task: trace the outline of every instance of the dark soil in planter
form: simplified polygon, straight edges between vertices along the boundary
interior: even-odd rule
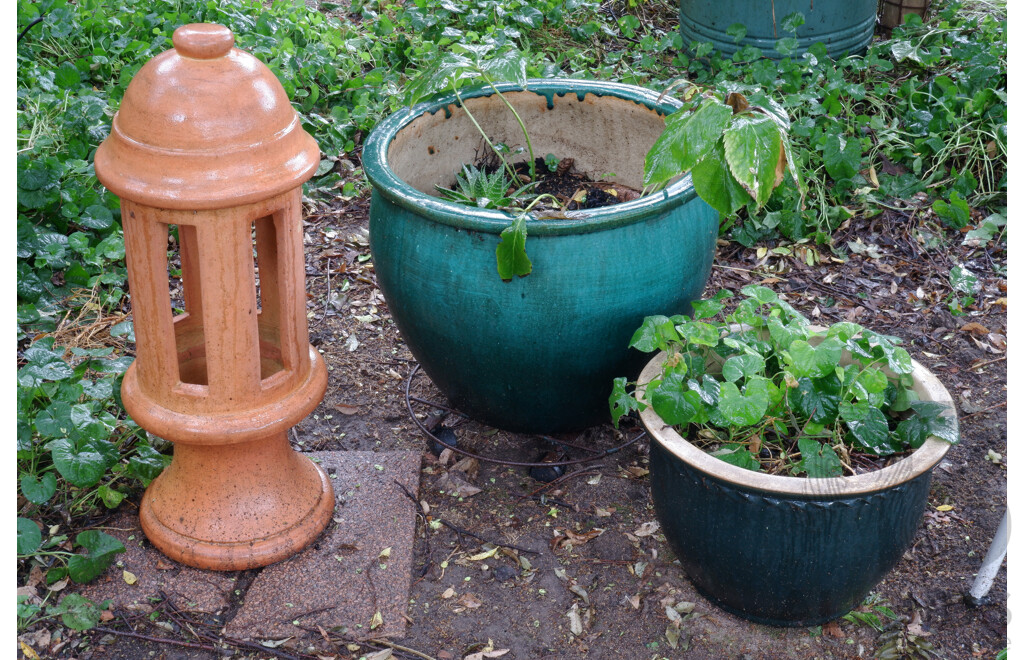
[[[640,191],[624,186],[608,182],[595,181],[575,170],[573,159],[569,158],[562,159],[554,171],[550,170],[542,157],[535,160],[535,171],[539,184],[532,190],[538,194],[550,194],[560,200],[567,210],[594,209],[632,200],[640,197]],[[529,179],[529,168],[526,162],[514,164],[514,168],[524,181]]]
[[[836,233],[835,245],[857,240],[877,249],[836,262],[824,247],[811,267],[800,245],[792,255],[765,253],[721,241],[707,292],[759,282],[773,287],[802,312],[827,324],[848,318],[880,332],[903,337],[907,350],[940,378],[958,402],[962,439],[935,471],[927,511],[911,549],[876,590],[902,621],[883,621],[886,633],[842,620],[817,628],[776,629],[750,623],[716,609],[699,595],[676,563],[661,533],[648,524],[655,520],[647,479],[647,445],[645,440],[592,464],[567,468],[567,477],[545,489],[526,470],[485,463],[462,465],[466,479],[482,491],[460,499],[444,493],[443,479],[457,461],[437,459],[406,412],[403,390],[412,362],[377,288],[367,242],[368,202],[359,198],[308,211],[304,227],[310,335],[330,368],[328,391],[321,406],[295,429],[303,450],[422,450],[424,457],[419,498],[430,506],[430,515],[488,540],[533,549],[529,570],[503,553],[483,562],[468,559],[483,550],[481,540],[418,520],[408,633],[397,643],[439,660],[461,659],[490,640],[509,659],[601,660],[671,658],[763,660],[872,657],[894,636],[921,635],[947,658],[991,658],[1007,644],[1006,571],[1002,569],[989,596],[993,604],[973,609],[963,601],[1007,505],[1006,362],[1006,253],[996,248],[968,248],[956,240],[926,250],[920,211],[889,211],[871,220],[855,219]],[[551,446],[537,437],[505,433],[448,417],[460,447],[511,460],[534,461]],[[953,316],[944,301],[951,293],[947,273],[958,262],[978,274],[981,290],[967,316]],[[108,658],[136,658],[164,649],[169,657],[214,658],[212,654],[118,637],[102,654]],[[665,606],[693,607],[673,651],[665,635],[669,624]],[[626,436],[605,425],[566,439],[581,443],[612,443]],[[342,642],[330,647],[318,632],[302,642],[317,645],[327,656],[356,657],[376,649],[370,644],[351,655]],[[189,642],[187,633],[140,626],[139,632]],[[441,398],[428,382],[416,387],[425,399]],[[278,650],[303,659],[316,657],[295,650],[294,640]],[[582,634],[571,634],[571,616],[580,616]],[[1003,455],[1000,463],[985,459],[990,450]],[[457,596],[441,597],[451,586]]]

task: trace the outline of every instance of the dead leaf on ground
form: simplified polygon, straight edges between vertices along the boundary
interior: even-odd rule
[[[922,623],[922,617],[920,611],[915,611],[911,621],[907,626],[907,632],[918,637],[925,637],[931,635],[931,632],[924,630]]]
[[[156,568],[159,570],[171,570],[175,568],[174,565],[162,559],[158,559],[156,563]]]
[[[436,485],[438,489],[446,493],[459,497],[471,497],[481,492],[481,489],[471,484],[466,477],[456,471],[452,470],[447,472],[439,478]]]
[[[660,528],[660,523],[656,521],[651,521],[642,524],[633,534],[638,537],[650,536],[656,533]]]
[[[978,336],[983,336],[989,334],[990,330],[984,326],[976,322],[969,322],[960,327],[961,331],[969,332]]]
[[[483,602],[475,594],[467,593],[459,597],[456,603],[467,609],[476,609],[482,606]]]
[[[833,621],[823,625],[822,629],[823,633],[837,639],[841,639],[845,638],[845,634],[837,622]]]
[[[440,598],[445,599],[449,599],[455,596],[456,592],[453,587],[448,587],[440,596]]]
[[[358,414],[359,410],[358,406],[353,405],[345,403],[338,403],[333,407],[338,411],[345,415],[353,415]]]

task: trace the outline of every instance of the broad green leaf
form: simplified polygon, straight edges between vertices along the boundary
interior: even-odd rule
[[[884,373],[877,369],[869,368],[858,373],[855,378],[853,384],[853,391],[861,398],[867,399],[871,395],[885,392],[889,384],[888,380]]]
[[[106,229],[112,225],[114,221],[113,214],[107,207],[99,205],[91,205],[84,210],[78,220],[79,225],[92,229]]]
[[[422,66],[420,70],[407,87],[406,94],[406,104],[411,107],[421,100],[444,91],[451,90],[461,79],[474,76],[472,60],[462,55],[448,52],[444,54],[435,60]]]
[[[722,310],[723,306],[720,301],[712,299],[713,300],[698,300],[691,303],[694,320],[713,317]]]
[[[75,539],[75,544],[85,549],[87,554],[76,554],[68,560],[68,568],[71,579],[80,584],[86,583],[96,578],[114,562],[117,554],[125,552],[123,544],[116,538],[98,530],[88,530],[77,535]]]
[[[722,142],[718,142],[692,170],[691,175],[695,191],[708,204],[724,216],[730,216],[742,206],[752,201],[751,196],[731,173],[726,163],[725,149]]]
[[[147,486],[154,479],[169,465],[171,457],[158,452],[147,443],[143,442],[136,447],[136,453],[129,459],[128,472],[141,480]]]
[[[721,383],[720,388],[718,409],[731,425],[740,426],[747,426],[759,423],[765,415],[770,399],[765,379],[757,377],[748,382],[742,394],[734,383],[728,382]]]
[[[515,218],[512,225],[503,230],[500,235],[500,241],[496,249],[497,268],[500,278],[505,281],[510,281],[515,276],[524,277],[532,273],[532,264],[526,253],[525,246],[527,234],[525,213]]]
[[[644,185],[659,185],[682,173],[692,170],[718,143],[732,116],[732,109],[715,98],[705,98],[694,112],[680,110],[667,117],[665,129],[646,155]]]
[[[919,447],[929,436],[933,435],[955,445],[959,440],[959,428],[955,416],[942,414],[950,412],[944,404],[928,401],[915,401],[908,404],[914,411],[914,415],[897,426],[896,435],[913,448]]]
[[[732,174],[753,199],[758,209],[767,201],[775,187],[779,175],[778,170],[782,157],[782,139],[780,129],[770,117],[762,114],[737,115],[724,133],[723,138],[725,159]]]
[[[66,438],[75,429],[75,424],[71,418],[72,406],[65,401],[55,401],[36,415],[34,422],[37,432],[44,438]]]
[[[630,341],[629,346],[643,352],[652,352],[656,350],[667,350],[669,341],[679,341],[680,337],[675,329],[676,323],[667,317],[661,315],[647,316],[640,327],[634,333]]]
[[[761,305],[770,305],[778,301],[778,295],[771,289],[762,285],[753,284],[745,286],[741,289],[741,293]]]
[[[746,445],[740,444],[723,444],[723,446],[717,450],[709,453],[710,455],[731,464],[753,471],[760,471],[761,466],[757,459],[749,450]]]
[[[831,446],[820,442],[812,438],[802,437],[797,440],[802,459],[799,467],[811,478],[824,478],[842,475],[842,467],[839,457]]]
[[[795,377],[799,378],[803,377],[818,378],[824,377],[834,372],[840,361],[843,347],[837,339],[829,337],[820,342],[816,347],[803,340],[793,340],[785,354],[792,367],[792,372]]]
[[[83,443],[83,447],[78,447],[67,439],[61,438],[50,442],[46,446],[51,451],[51,455],[54,465],[60,474],[72,485],[85,488],[95,485],[102,477],[108,466],[107,459],[89,443]]]
[[[890,433],[887,420],[882,411],[865,403],[851,404],[845,402],[840,404],[839,412],[850,434],[854,439],[854,444],[866,451],[879,456],[889,455],[896,452],[890,441]]]
[[[743,354],[730,357],[724,363],[722,369],[723,376],[726,380],[734,383],[742,378],[749,378],[755,375],[761,374],[765,368],[765,360],[758,355],[748,354]]]
[[[668,374],[653,392],[647,393],[653,410],[668,424],[682,426],[692,423],[701,423],[706,420],[706,414],[698,393],[690,391],[687,386],[685,376],[678,374]]]
[[[57,68],[54,81],[58,86],[64,89],[70,89],[78,86],[81,82],[81,78],[80,74],[74,65],[70,62],[64,62]]]
[[[840,341],[845,342],[858,335],[863,331],[863,327],[855,323],[847,322],[838,322],[828,327],[827,336],[832,337],[837,337]]]
[[[798,381],[797,387],[788,390],[788,399],[791,407],[795,414],[814,423],[830,424],[835,421],[838,413],[840,400],[842,393],[842,383],[836,375],[833,373],[825,377],[817,378],[801,377]]]
[[[950,270],[949,281],[951,286],[955,291],[967,294],[972,294],[976,292],[978,288],[978,277],[968,269],[960,265],[956,265]]]
[[[793,341],[797,339],[805,339],[804,333],[794,332],[790,326],[784,325],[776,318],[768,318],[767,325],[771,338],[780,351],[784,351],[788,350]]]
[[[707,323],[696,321],[691,321],[682,324],[677,328],[680,334],[688,343],[714,347],[718,345],[719,339],[719,332],[716,326]]]
[[[117,490],[106,485],[99,485],[97,492],[100,498],[108,509],[116,509],[125,497],[125,494]]]
[[[627,378],[623,377],[613,379],[613,389],[609,397],[609,406],[613,424],[617,429],[620,418],[632,411],[635,410],[642,410],[645,406],[640,402],[630,393],[626,391]]]
[[[832,133],[827,138],[824,146],[823,159],[826,171],[832,178],[837,180],[853,178],[859,171],[862,155],[859,139],[849,139],[845,136],[837,133]]]
[[[38,525],[34,521],[21,517],[17,517],[17,551],[18,555],[28,555],[37,551],[42,543],[42,534]]]
[[[76,593],[68,593],[57,606],[49,609],[48,614],[61,616],[62,622],[69,628],[82,631],[91,629],[100,623],[101,611],[92,601]]]
[[[492,58],[481,63],[481,68],[492,82],[506,81],[525,87],[527,83],[527,60],[521,52],[514,48],[505,48],[500,51]]]
[[[27,473],[22,475],[20,479],[20,483],[22,494],[30,501],[36,504],[44,504],[52,498],[56,491],[57,485],[57,481],[55,475],[51,472],[46,472],[40,477]]]

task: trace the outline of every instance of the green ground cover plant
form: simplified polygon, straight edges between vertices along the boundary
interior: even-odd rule
[[[777,63],[764,61],[750,48],[726,60],[705,45],[683,44],[677,30],[677,5],[667,0],[632,1],[605,5],[584,0],[360,1],[308,9],[303,2],[141,0],[17,1],[17,427],[19,575],[38,565],[49,583],[89,578],[74,565],[100,566],[118,554],[103,538],[79,533],[152,480],[167,462],[166,448],[127,419],[119,400],[120,378],[133,357],[119,200],[96,183],[92,160],[132,77],[146,61],[170,47],[172,30],[188,22],[222,22],[235,32],[237,45],[265,61],[282,82],[305,126],[320,144],[324,159],[305,192],[314,201],[365,194],[358,156],[362,139],[382,116],[399,108],[408,83],[422,64],[450,51],[454,43],[487,49],[485,61],[510,46],[522,53],[527,77],[597,77],[664,89],[684,71],[692,85],[752,96],[755,86],[769,90],[792,121],[788,154],[803,173],[807,194],[801,203],[798,187],[782,186],[756,207],[723,224],[723,235],[745,244],[810,240],[829,246],[832,231],[853,214],[868,216],[891,206],[935,221],[938,238],[989,243],[1006,233],[1006,3],[938,1],[928,23],[912,22],[871,46],[865,55],[834,62],[819,51]],[[59,603],[19,604],[19,627],[51,615],[83,625],[93,620],[94,609],[68,597]],[[958,311],[970,309],[975,293],[967,272],[955,270],[948,275],[955,292],[945,304]],[[799,32],[798,16],[785,23]]]
[[[750,470],[815,478],[854,474],[854,452],[874,457],[891,457],[918,449],[931,434],[954,444],[959,438],[956,423],[943,404],[918,400],[913,390],[911,355],[894,338],[878,334],[854,323],[842,322],[817,330],[808,319],[764,285],[749,285],[741,290],[742,299],[724,314],[724,302],[733,295],[724,289],[711,299],[693,302],[693,316],[647,316],[629,344],[642,352],[667,351],[660,377],[649,383],[641,399],[627,392],[626,378],[616,378],[609,404],[615,425],[627,413],[650,405],[664,422],[680,428],[680,433],[716,458]],[[846,351],[851,361],[840,361]]]

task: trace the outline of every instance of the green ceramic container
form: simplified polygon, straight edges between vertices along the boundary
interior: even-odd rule
[[[806,22],[796,30],[797,48],[789,57],[796,57],[805,52],[815,43],[823,43],[831,57],[863,52],[873,37],[876,19],[877,0],[718,0],[711,2],[704,0],[680,0],[680,31],[685,45],[691,42],[711,42],[717,51],[729,56],[744,46],[754,46],[760,49],[765,57],[780,59],[784,56],[775,49],[778,39],[795,36],[785,31],[782,21],[793,12],[801,12]],[[745,24],[747,33],[738,43],[726,31],[735,23]]]
[[[727,611],[761,623],[785,626],[812,626],[835,619],[858,605],[897,563],[913,540],[926,505],[932,472],[951,445],[932,436],[912,455],[879,471],[848,477],[814,479],[768,475],[728,464],[696,448],[647,408],[640,416],[651,437],[650,480],[657,517],[685,572],[703,595]],[[913,374],[918,398],[945,403],[955,412],[950,394],[934,376],[915,361]],[[662,354],[653,359],[640,376],[641,387],[661,373]]]
[[[709,274],[717,237],[718,214],[696,196],[688,178],[673,183],[662,192],[610,207],[569,213],[572,218],[528,221],[527,251],[534,267],[530,275],[504,283],[497,275],[495,257],[500,232],[512,222],[509,214],[448,203],[434,196],[434,184],[450,185],[463,162],[473,162],[485,148],[477,131],[451,95],[398,112],[376,126],[363,151],[363,167],[373,187],[369,238],[377,280],[401,335],[420,364],[453,405],[479,421],[511,431],[545,433],[582,429],[608,418],[607,399],[614,376],[638,374],[645,357],[626,346],[645,315],[689,312],[689,302],[701,295]],[[578,170],[641,189],[644,156],[663,129],[663,116],[678,107],[670,98],[660,102],[656,93],[635,86],[578,80],[530,80],[527,91],[509,85],[502,88],[529,128],[535,153],[573,159]],[[481,92],[463,94],[472,113],[494,140],[516,147],[524,142],[514,118],[496,96]]]

